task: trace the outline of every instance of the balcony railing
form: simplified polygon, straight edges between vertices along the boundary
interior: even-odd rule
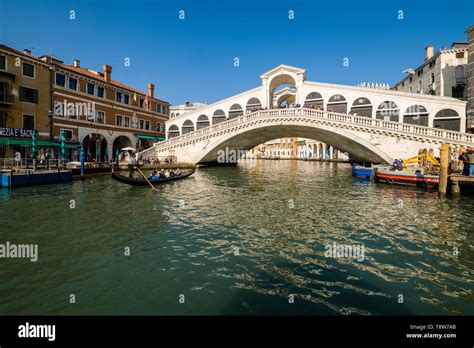
[[[466,77],[458,77],[454,80],[456,80],[456,84],[459,85],[465,85],[466,83]]]
[[[14,96],[13,94],[5,93],[0,93],[0,103],[7,104],[13,104],[14,102]]]

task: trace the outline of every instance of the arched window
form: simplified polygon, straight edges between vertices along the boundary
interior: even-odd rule
[[[398,122],[399,120],[399,109],[397,105],[392,101],[384,101],[384,102],[380,104],[377,110],[376,114],[376,118],[379,119],[386,121],[393,121]]]
[[[458,79],[463,78],[465,77],[464,72],[464,66],[460,65],[458,65],[457,67],[456,65],[455,72],[455,78]]]
[[[420,105],[413,105],[406,109],[403,120],[404,123],[419,125],[424,126],[428,126],[428,117],[429,115],[425,107],[424,107]]]
[[[194,131],[194,125],[192,121],[190,120],[186,120],[183,124],[182,129],[182,133],[183,135]]]
[[[196,127],[197,130],[210,126],[210,122],[208,117],[206,117],[208,116],[203,114],[198,117]]]
[[[369,99],[362,97],[355,100],[351,108],[351,113],[357,116],[370,117],[372,116],[372,105]]]
[[[262,107],[261,103],[259,99],[255,97],[249,99],[247,103],[246,108],[247,112],[251,112],[256,111],[261,109]]]
[[[224,111],[220,109],[218,109],[213,113],[212,122],[213,125],[217,124],[226,120],[226,115]]]
[[[338,94],[333,96],[328,100],[327,107],[327,111],[346,114],[347,112],[347,102],[344,96]]]
[[[460,131],[461,119],[459,115],[455,110],[449,109],[442,109],[435,114],[434,121],[434,127],[443,129],[456,131]]]
[[[177,125],[173,125],[168,128],[168,139],[175,137],[180,135],[179,129]]]
[[[307,95],[304,103],[304,107],[319,109],[323,110],[323,99],[321,94],[317,92],[312,92]]]
[[[230,107],[229,114],[229,119],[232,119],[243,115],[243,111],[241,106],[238,104],[234,104]]]

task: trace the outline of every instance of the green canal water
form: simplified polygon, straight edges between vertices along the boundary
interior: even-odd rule
[[[200,169],[188,179],[162,186],[157,193],[146,187],[129,187],[103,176],[79,182],[0,191],[1,243],[38,243],[39,259],[36,263],[26,259],[0,259],[0,314],[329,314],[474,314],[474,226],[473,222],[474,196],[440,200],[435,193],[364,182],[352,178],[347,164],[288,161],[253,161],[234,167]],[[343,257],[325,257],[326,246],[335,244],[364,246],[364,261]],[[75,304],[69,304],[70,294],[75,294]],[[126,247],[130,248],[130,256],[123,255]],[[184,295],[184,303],[179,302],[180,294]],[[71,210],[71,200],[75,200],[75,208]]]

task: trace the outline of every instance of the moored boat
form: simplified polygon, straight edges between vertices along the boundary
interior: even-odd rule
[[[426,172],[422,169],[406,170],[396,170],[391,167],[379,167],[375,169],[374,176],[375,180],[379,182],[392,184],[413,186],[420,187],[428,188],[437,189],[439,185],[439,175],[436,171]]]
[[[352,163],[352,176],[362,179],[369,179],[373,176],[374,170],[372,167],[366,167],[358,165],[354,163]]]
[[[183,171],[182,175],[165,178],[155,179],[146,178],[148,179],[148,181],[143,178],[129,177],[112,172],[112,179],[113,179],[122,183],[134,186],[143,186],[151,184],[156,185],[165,183],[182,179],[188,177],[194,173],[196,169],[192,169],[187,171]]]

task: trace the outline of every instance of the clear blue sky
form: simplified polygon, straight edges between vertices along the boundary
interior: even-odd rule
[[[424,57],[424,46],[434,44],[436,50],[443,46],[449,47],[453,41],[466,41],[464,30],[474,23],[474,1],[418,0],[337,1],[293,0],[280,1],[244,0],[162,0],[158,1],[132,0],[0,0],[0,42],[18,49],[29,48],[37,55],[52,53],[70,65],[75,58],[80,60],[82,66],[99,71],[105,63],[113,66],[113,78],[145,91],[148,82],[155,82],[157,96],[176,104],[187,100],[212,102],[259,85],[260,74],[280,64],[285,64],[306,68],[308,80],[355,85],[363,81],[395,83],[404,76],[402,70],[420,65]],[[69,19],[69,10],[75,10],[76,20]],[[185,10],[185,20],[180,20],[178,16],[180,10]],[[295,20],[288,20],[289,10],[294,10]],[[130,58],[131,67],[124,67],[125,56]],[[343,57],[349,57],[349,67],[343,67]],[[398,10],[404,11],[404,20],[397,19]],[[234,57],[240,58],[240,67],[234,67]]]

